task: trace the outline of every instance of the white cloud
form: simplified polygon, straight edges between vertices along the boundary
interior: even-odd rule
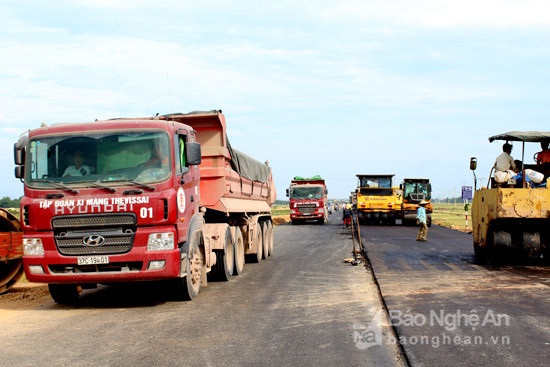
[[[327,21],[334,20],[339,21],[343,19],[373,23],[382,23],[388,26],[404,26],[410,28],[449,28],[476,27],[485,28],[548,26],[550,22],[550,3],[544,0],[419,0],[415,1],[403,0],[378,1],[350,0],[343,0],[336,3],[329,1],[321,2],[310,6],[310,10]]]

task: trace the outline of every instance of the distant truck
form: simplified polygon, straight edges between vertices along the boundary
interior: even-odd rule
[[[290,186],[287,190],[287,197],[289,197],[290,215],[292,224],[298,224],[305,221],[314,220],[320,224],[325,224],[328,220],[327,196],[328,192],[325,184],[325,180],[319,176],[315,176],[310,178],[303,178],[297,175],[291,182]]]
[[[399,188],[392,186],[394,174],[376,175],[357,174],[358,186],[356,190],[357,196],[357,208],[360,221],[366,223],[376,223],[395,224],[397,219],[401,217],[401,196]]]
[[[56,124],[31,130],[14,145],[15,176],[24,181],[24,196],[21,200],[21,225],[23,232],[23,266],[27,279],[32,282],[48,283],[50,294],[55,301],[62,304],[76,303],[82,290],[102,284],[122,282],[171,280],[181,299],[193,299],[207,282],[207,277],[227,280],[242,272],[246,254],[253,262],[259,262],[273,253],[273,230],[270,206],[277,199],[270,167],[253,159],[231,147],[226,134],[226,119],[220,110],[139,118],[127,118],[85,123]]]
[[[421,201],[426,201],[429,203],[425,206],[427,217],[427,225],[431,227],[432,219],[433,206],[431,202],[431,185],[428,179],[405,178],[400,186],[402,193],[402,203],[401,216],[403,225],[412,225],[416,223],[417,210]]]

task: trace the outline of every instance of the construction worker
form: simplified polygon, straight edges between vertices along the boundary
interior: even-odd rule
[[[351,205],[349,204],[344,204],[343,209],[343,219],[345,227],[346,228],[348,228],[350,226],[351,222],[351,214],[352,216]]]
[[[427,221],[427,217],[425,207],[428,203],[427,201],[423,200],[419,203],[419,206],[417,210],[417,217],[416,215],[417,222],[420,226],[418,234],[416,240],[419,241],[427,241],[427,234],[428,230]]]
[[[550,141],[548,140],[544,140],[540,143],[541,145],[542,151],[537,153],[537,164],[540,165],[550,162],[550,152],[549,145]]]

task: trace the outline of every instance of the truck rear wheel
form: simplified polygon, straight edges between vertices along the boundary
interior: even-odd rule
[[[79,298],[80,294],[76,284],[48,284],[48,288],[51,296],[54,301],[59,304],[68,305],[74,305],[78,303]]]
[[[244,243],[242,233],[240,227],[236,226],[238,227],[234,227],[235,234],[234,243],[234,270],[233,275],[239,275],[243,273],[244,269],[245,260],[245,256]]]
[[[273,255],[274,247],[273,230],[273,226],[271,222],[272,221],[267,221],[268,231],[268,242],[269,256],[271,256]]]
[[[263,259],[267,259],[269,255],[269,246],[268,233],[267,222],[263,222],[261,226],[262,228],[262,253],[263,253],[262,257]]]
[[[257,253],[253,254],[247,255],[251,262],[258,263],[262,260],[263,254],[262,232],[262,228],[258,222],[258,226],[256,230],[256,235],[254,241],[254,245]]]
[[[216,256],[216,264],[212,268],[211,275],[217,280],[229,281],[233,275],[234,267],[234,246],[232,238],[231,231],[228,226],[225,233],[224,250],[215,250]]]

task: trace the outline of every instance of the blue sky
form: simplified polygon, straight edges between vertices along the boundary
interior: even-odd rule
[[[469,156],[478,156],[478,177],[486,179],[495,157],[501,152],[501,143],[488,143],[487,137],[510,130],[549,130],[550,40],[550,2],[537,0],[389,1],[347,0],[333,1],[278,1],[268,5],[252,1],[160,1],[139,0],[18,1],[5,0],[0,3],[0,153],[0,170],[5,177],[0,196],[19,197],[23,192],[21,183],[13,177],[13,144],[21,133],[45,123],[80,121],[127,116],[131,117],[209,109],[222,109],[228,122],[228,133],[234,147],[262,161],[269,160],[281,200],[292,177],[320,174],[328,180],[329,197],[344,198],[356,187],[356,173],[394,173],[398,182],[405,177],[430,177],[436,197],[460,194],[460,186],[474,184],[469,168]],[[539,146],[527,145],[528,162]],[[515,143],[513,157],[521,156],[521,147]]]

